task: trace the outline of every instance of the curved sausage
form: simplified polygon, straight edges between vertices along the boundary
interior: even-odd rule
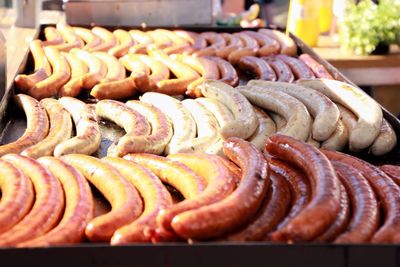
[[[373,236],[371,240],[372,243],[391,243],[396,242],[395,235],[399,232],[400,224],[400,188],[380,169],[366,162],[351,156],[338,152],[324,150],[323,153],[332,161],[338,161],[357,169],[368,181],[381,202],[384,215],[384,220],[383,224]]]
[[[274,39],[279,42],[280,46],[280,52],[281,54],[285,54],[291,56],[295,56],[297,53],[297,46],[292,38],[285,34],[277,30],[265,29],[259,29],[258,32],[267,36]]]
[[[64,209],[64,199],[63,190],[58,180],[49,172],[35,160],[27,157],[15,154],[7,154],[1,158],[9,162],[24,173],[31,180],[34,187],[35,195],[35,201],[29,213],[19,222],[6,232],[0,235],[0,246],[14,246],[20,243],[37,237],[44,234],[53,228],[58,222]]]
[[[296,79],[311,79],[315,78],[315,76],[311,69],[299,59],[286,55],[280,54],[281,55],[276,55],[277,58],[282,60],[283,62],[287,64],[292,71]]]
[[[64,42],[64,39],[55,27],[47,26],[49,27],[45,27],[44,32],[45,38],[47,40],[42,42],[42,46],[58,45]]]
[[[216,63],[220,73],[220,77],[219,81],[223,82],[229,85],[234,87],[238,85],[239,83],[239,78],[237,72],[233,66],[227,61],[221,58],[215,57],[208,57],[208,58]]]
[[[349,194],[351,204],[352,214],[350,222],[345,232],[344,232],[335,239],[334,243],[359,243],[368,242],[379,227],[380,218],[378,202],[372,189],[368,182],[363,175],[358,172],[358,170],[346,164],[344,164],[339,161],[333,161],[332,163],[339,177]]]
[[[319,63],[308,54],[303,54],[299,56],[299,59],[310,68],[317,78],[320,78],[333,79],[333,78],[329,72],[328,72],[324,66]]]
[[[11,153],[19,153],[23,151],[23,150],[36,144],[42,140],[47,136],[49,128],[49,122],[47,117],[46,112],[37,100],[27,95],[19,94],[14,97],[16,105],[20,107],[24,110],[26,116],[27,122],[27,126],[22,136],[15,141],[11,143],[4,145],[0,146],[0,156]]]
[[[294,75],[290,68],[281,60],[275,57],[269,56],[267,57],[262,57],[262,59],[266,61],[272,68],[275,72],[277,76],[277,81],[280,82],[286,82],[291,83],[295,80]]]
[[[248,71],[254,75],[257,79],[261,80],[276,81],[277,77],[274,71],[267,62],[259,58],[252,56],[243,56],[238,60],[237,64],[240,69],[244,71]]]
[[[140,216],[142,209],[142,201],[138,193],[124,178],[116,169],[96,158],[87,155],[71,154],[69,155],[61,156],[61,160],[71,165],[81,173],[92,184],[101,192],[111,205],[111,211],[105,214],[95,218],[89,221],[85,229],[85,235],[92,241],[102,242],[109,241],[116,230],[121,227],[131,222]]]
[[[312,146],[284,135],[276,134],[270,138],[266,145],[266,151],[274,156],[286,161],[301,169],[310,179],[312,198],[305,208],[296,216],[289,221],[286,226],[272,234],[272,240],[281,241],[292,241],[296,242],[313,240],[325,231],[335,221],[336,217],[340,210],[340,194],[339,181],[333,167],[327,158],[317,149]]]
[[[50,157],[43,157],[37,161],[50,171],[49,172],[60,181],[65,193],[65,210],[62,218],[58,225],[50,231],[43,235],[31,240],[22,243],[17,246],[21,247],[31,247],[61,245],[71,243],[80,243],[84,238],[84,233],[86,225],[93,215],[93,200],[90,187],[83,175],[79,173],[76,169],[56,158]]]
[[[104,28],[96,26],[92,28],[92,32],[99,37],[102,41],[102,43],[100,45],[96,46],[91,49],[91,52],[99,51],[106,52],[118,44],[118,41],[116,37],[108,30]]]
[[[106,157],[101,160],[109,164],[119,171],[124,178],[138,190],[143,200],[144,206],[142,214],[134,221],[116,230],[111,239],[111,245],[120,245],[132,242],[148,242],[152,241],[156,234],[157,225],[156,222],[156,218],[160,211],[169,207],[173,204],[171,195],[156,175],[149,170],[131,161],[122,158]]]
[[[279,54],[281,47],[278,41],[264,34],[254,31],[242,31],[242,33],[244,33],[250,36],[255,39],[258,43],[260,47],[257,53],[259,57],[267,56],[275,54]]]
[[[384,165],[379,168],[386,173],[390,178],[392,178],[395,183],[400,186],[400,166],[388,165]]]

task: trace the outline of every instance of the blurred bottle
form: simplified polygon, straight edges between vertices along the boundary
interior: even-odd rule
[[[320,1],[319,6],[319,29],[320,33],[329,33],[332,25],[333,13],[333,0],[323,0],[325,1]]]
[[[307,44],[311,46],[316,46],[318,40],[319,32],[319,11],[320,1],[316,0],[291,0],[290,3],[288,16],[287,27],[287,31],[291,32],[303,40]]]

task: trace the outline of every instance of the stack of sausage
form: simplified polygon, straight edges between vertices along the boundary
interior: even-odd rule
[[[90,155],[99,150],[101,140],[106,139],[99,125],[100,120],[111,121],[125,130],[125,136],[113,138],[114,143],[108,149],[107,156],[123,156],[129,153],[150,153],[160,155],[173,153],[202,152],[223,156],[222,147],[223,141],[230,137],[238,137],[249,141],[262,151],[267,138],[277,132],[311,144],[318,148],[341,151],[349,143],[349,149],[356,152],[366,149],[374,155],[379,156],[389,153],[397,144],[396,134],[390,124],[383,118],[380,106],[371,98],[359,89],[338,81],[326,79],[301,79],[297,84],[252,80],[247,85],[233,88],[222,82],[206,80],[201,89],[202,98],[179,100],[168,95],[152,92],[144,93],[139,100],[131,100],[124,103],[112,100],[102,100],[93,105],[86,104],[76,98],[63,97],[58,100],[47,98],[39,102],[33,98],[22,94],[16,96],[17,103],[24,109],[28,122],[26,131],[16,142],[0,146],[0,155],[11,153],[18,153],[35,158],[52,155],[57,157],[67,154],[77,153]],[[76,136],[72,137],[71,115],[75,124]]]
[[[122,99],[131,97],[137,92],[142,93],[152,91],[172,95],[186,94],[191,97],[201,96],[200,86],[205,79],[219,80],[235,87],[239,82],[238,74],[234,66],[262,80],[291,82],[301,78],[332,78],[325,69],[306,54],[296,58],[297,48],[292,39],[278,31],[261,28],[258,32],[252,31],[243,31],[231,34],[210,32],[197,33],[180,30],[174,31],[159,29],[143,32],[139,30],[126,31],[119,29],[112,32],[100,27],[95,27],[91,30],[78,27],[71,27],[65,24],[57,24],[57,28],[51,27],[45,28],[46,41],[33,40],[29,48],[34,60],[34,72],[29,75],[24,74],[16,76],[15,83],[19,90],[38,99],[55,96],[78,96],[82,90],[89,90],[91,95],[97,99]]]
[[[0,184],[2,192],[2,200],[0,204],[0,246],[15,246],[24,247],[47,246],[82,242],[86,239],[93,242],[110,242],[115,245],[137,242],[195,241],[208,240],[231,241],[265,240],[271,242],[400,243],[400,237],[400,167],[384,166],[380,169],[359,159],[337,152],[321,150],[293,138],[277,134],[271,137],[266,144],[265,156],[253,145],[239,138],[228,138],[224,144],[224,153],[228,159],[203,153],[171,154],[167,158],[150,154],[128,154],[124,158],[110,157],[99,159],[85,155],[73,154],[60,157],[42,157],[37,160],[16,154],[7,154],[0,159]],[[111,205],[111,209],[98,216],[93,215],[94,203],[89,183],[96,188]],[[182,193],[183,200],[175,202],[164,183]]]

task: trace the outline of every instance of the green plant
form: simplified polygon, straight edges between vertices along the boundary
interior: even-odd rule
[[[346,14],[340,25],[340,36],[341,44],[347,49],[353,50],[355,54],[370,54],[376,48],[379,43],[392,44],[400,42],[400,0],[380,0],[378,5],[370,0],[363,0],[356,4],[351,4],[347,6]]]

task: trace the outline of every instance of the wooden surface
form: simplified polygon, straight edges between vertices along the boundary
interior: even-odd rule
[[[355,83],[362,86],[394,85],[400,85],[400,49],[396,46],[392,46],[388,55],[378,55],[358,56],[346,51],[341,50],[338,43],[334,42],[332,38],[328,36],[321,36],[319,39],[318,46],[314,48],[317,53],[327,60],[346,76]]]

